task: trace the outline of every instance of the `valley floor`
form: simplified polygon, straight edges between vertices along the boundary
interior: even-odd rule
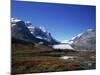
[[[66,50],[54,49],[50,48],[52,47],[42,46],[34,47],[34,46],[30,44],[31,45],[15,44],[13,42],[12,47],[12,66],[11,64],[12,70],[12,75],[19,74],[30,73],[34,73],[49,72],[67,71],[81,70],[85,70],[94,69],[96,68],[96,64],[95,59],[96,61],[95,51],[76,51],[65,49]]]

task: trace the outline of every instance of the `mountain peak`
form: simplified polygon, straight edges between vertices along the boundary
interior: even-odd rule
[[[38,27],[44,32],[47,32],[46,28],[42,26]]]
[[[87,29],[87,31],[92,31],[94,29]]]
[[[33,24],[29,21],[27,21],[25,22],[27,26],[31,26]]]
[[[96,31],[93,29],[89,29],[87,30],[82,33],[78,35],[72,39],[73,43],[72,44],[75,49],[84,50],[95,50],[96,40]]]
[[[16,18],[11,18],[11,22],[17,22],[22,21],[20,19]]]
[[[34,43],[40,42],[44,42],[44,44],[48,45],[59,43],[57,41],[53,39],[53,37],[49,34],[51,33],[47,32],[48,31],[44,28],[46,27],[41,27],[33,26],[31,22],[29,21],[23,21],[19,19],[13,18],[11,18],[12,33],[12,37],[15,38],[19,39],[20,40],[27,41],[31,42],[30,41]]]

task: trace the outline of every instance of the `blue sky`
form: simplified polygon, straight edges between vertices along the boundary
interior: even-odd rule
[[[94,6],[75,5],[65,4],[46,3],[32,2],[15,1],[12,1],[11,10],[11,17],[14,17],[19,18],[25,21],[31,21],[34,26],[39,26],[37,27],[41,26],[45,27],[52,35],[55,39],[60,40],[65,40],[70,39],[74,36],[82,32],[87,30],[88,29],[93,28],[91,29],[95,29],[96,23],[95,18],[96,20],[96,7]]]

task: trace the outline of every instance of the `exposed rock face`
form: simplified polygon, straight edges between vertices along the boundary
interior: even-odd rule
[[[74,42],[71,44],[74,49],[79,50],[96,50],[96,31],[92,29],[88,29],[88,30],[73,38],[75,39],[71,40]]]
[[[12,18],[11,21],[11,28],[12,38],[18,40],[28,42],[35,44],[40,44],[42,41],[42,44],[49,45],[57,44],[58,42],[54,39],[53,38],[49,32],[46,32],[48,31],[44,28],[42,27],[38,27],[31,25],[33,24],[29,22],[25,22],[19,19]]]

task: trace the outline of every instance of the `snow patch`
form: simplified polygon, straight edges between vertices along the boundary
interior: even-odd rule
[[[82,36],[82,34],[84,33],[81,33],[76,36],[78,37]]]
[[[87,31],[93,31],[93,29],[87,29]]]
[[[53,45],[53,48],[56,49],[74,49],[70,46],[72,45],[66,44],[61,44],[57,45]]]
[[[46,27],[39,27],[43,32],[47,32],[45,28]]]
[[[20,19],[11,18],[11,22],[16,22],[14,23],[21,21]]]
[[[36,38],[43,39],[42,37],[38,36],[36,36]]]
[[[63,56],[59,58],[62,59],[66,59],[64,60],[72,59],[73,61],[74,57],[75,56]]]
[[[73,37],[72,40],[73,40],[78,37],[80,37],[84,34],[82,33],[78,34],[78,35]]]
[[[36,27],[32,26],[28,26],[29,30],[30,28],[34,29]]]

